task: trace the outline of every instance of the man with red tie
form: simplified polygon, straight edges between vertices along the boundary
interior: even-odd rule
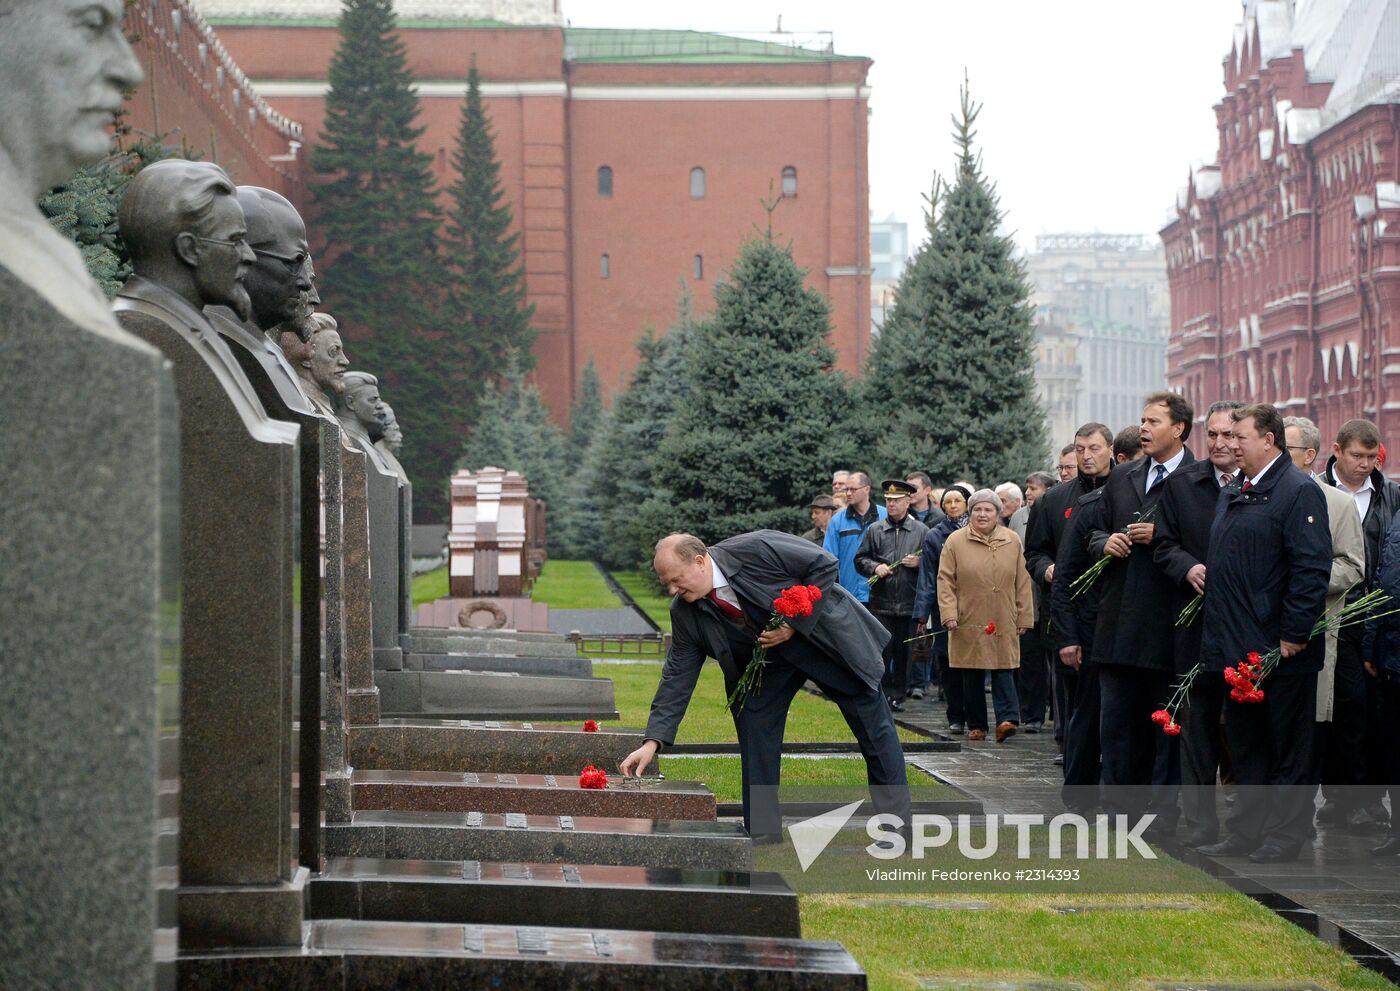
[[[733,536],[710,547],[691,534],[671,534],[657,544],[653,567],[671,595],[672,642],[653,701],[643,744],[622,762],[624,775],[640,774],[662,746],[673,743],[707,656],[715,658],[724,673],[726,694],[731,694],[758,643],[768,649],[761,688],[731,709],[740,745],[745,826],[755,838],[776,839],[782,832],[777,797],[784,726],[792,699],[808,679],[839,707],[865,755],[875,811],[893,813],[909,824],[910,803],[902,749],[893,719],[881,689],[887,631],[838,581],[838,565],[833,556],[799,537],[767,529]],[[793,618],[777,630],[764,630],[780,592],[794,585],[816,585],[822,593],[810,616]]]

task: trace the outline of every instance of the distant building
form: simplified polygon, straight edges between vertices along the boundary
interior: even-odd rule
[[[837,54],[829,33],[742,37],[690,31],[573,28],[565,24],[557,0],[396,0],[400,32],[421,105],[419,149],[432,154],[440,187],[456,179],[451,165],[470,60],[476,58],[501,165],[500,177],[519,232],[529,302],[535,305],[537,381],[557,420],[565,421],[580,371],[592,359],[608,396],[625,386],[637,359],[634,343],[648,329],[660,332],[673,322],[682,284],[692,293],[697,312],[711,310],[714,284],[732,264],[740,244],[769,223],[761,202],[771,191],[779,200],[771,225],[807,274],[807,285],[829,297],[837,366],[854,374],[867,355],[870,327],[867,135],[869,58]],[[262,99],[299,125],[298,181],[323,128],[328,64],[338,45],[339,0],[197,0],[198,8],[218,35],[216,51],[228,54]],[[224,87],[223,73],[196,68],[186,88]],[[333,313],[336,291],[332,279],[320,289]],[[392,332],[392,328],[349,328],[350,335]],[[183,62],[201,66],[192,43]]]
[[[893,301],[895,288],[902,276],[910,255],[907,224],[896,220],[894,214],[890,214],[884,221],[871,221],[870,228],[871,297],[871,332],[878,332]]]
[[[1035,292],[1037,351],[1036,377],[1039,394],[1047,410],[1052,441],[1057,448],[1071,441],[1075,429],[1084,422],[1100,421],[1116,430],[1139,421],[1143,397],[1166,386],[1166,354],[1168,318],[1166,275],[1162,248],[1146,236],[1085,233],[1039,235],[1035,251],[1024,259]]]
[[[1217,162],[1193,171],[1161,236],[1166,248],[1171,298],[1170,383],[1193,401],[1198,411],[1217,398],[1265,401],[1317,421],[1326,441],[1350,417],[1375,419],[1392,447],[1400,432],[1400,153],[1400,0],[1247,0],[1224,66],[1224,95],[1215,108],[1219,137]]]

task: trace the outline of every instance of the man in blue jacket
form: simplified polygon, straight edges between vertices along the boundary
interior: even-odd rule
[[[1327,505],[1321,490],[1285,455],[1285,427],[1277,409],[1261,403],[1233,411],[1233,444],[1241,481],[1222,490],[1218,498],[1206,563],[1208,586],[1202,614],[1202,677],[1222,677],[1225,667],[1239,665],[1251,651],[1263,654],[1278,646],[1282,658],[1275,670],[1259,682],[1262,702],[1225,702],[1226,734],[1239,790],[1224,841],[1200,849],[1209,856],[1248,856],[1253,863],[1295,860],[1310,834],[1315,789],[1312,748],[1318,671],[1323,667],[1325,636],[1312,637],[1312,628],[1323,612],[1330,577],[1332,549]]]
[[[875,522],[886,519],[886,509],[872,501],[870,480],[866,472],[854,471],[849,474],[846,487],[847,501],[845,508],[837,511],[829,520],[822,548],[837,559],[839,570],[839,583],[861,603],[867,603],[869,599],[869,585],[866,577],[857,570],[855,563],[856,554],[861,545],[866,529]]]

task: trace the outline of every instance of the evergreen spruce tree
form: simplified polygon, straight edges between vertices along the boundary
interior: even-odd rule
[[[530,350],[535,335],[530,323],[535,307],[526,304],[526,283],[519,261],[519,233],[511,233],[512,211],[500,181],[491,125],[482,102],[478,69],[474,54],[469,67],[468,88],[452,162],[459,177],[450,189],[451,201],[447,217],[445,262],[451,277],[450,316],[464,363],[471,369],[474,382],[490,383],[500,373],[510,355],[527,370],[534,365]]]
[[[676,320],[665,336],[657,338],[649,333],[637,342],[639,360],[628,388],[615,401],[594,462],[592,487],[595,527],[602,533],[601,561],[611,569],[646,569],[650,565],[652,545],[657,538],[641,521],[638,511],[653,492],[653,475],[659,447],[667,433],[676,408],[689,392],[688,362],[699,334],[689,292],[683,285]]]
[[[478,419],[457,466],[474,471],[490,466],[517,471],[526,476],[531,497],[546,501],[547,552],[556,557],[567,557],[567,543],[571,530],[566,443],[563,431],[553,423],[537,388],[526,381],[521,359],[512,354],[507,361],[506,372],[498,388],[487,393],[480,401]]]
[[[594,363],[591,356],[581,374],[577,393],[571,407],[569,441],[569,466],[571,471],[577,471],[582,464],[589,447],[605,416],[605,410],[602,399],[601,383]]]
[[[847,421],[850,402],[845,378],[833,370],[835,352],[828,343],[829,309],[824,297],[807,287],[789,249],[768,237],[748,241],[741,249],[729,275],[715,290],[716,310],[701,326],[688,362],[689,393],[678,404],[666,436],[658,449],[651,481],[653,494],[642,507],[640,522],[651,542],[673,529],[693,532],[708,542],[749,530],[769,527],[797,533],[808,526],[805,507],[813,494],[826,486],[832,466],[850,464],[857,450],[847,433],[832,426]]]
[[[958,156],[955,180],[935,189],[928,221],[928,236],[900,282],[893,309],[872,352],[862,389],[865,418],[881,425],[875,440],[875,463],[884,471],[928,470],[939,482],[966,476],[989,485],[1020,478],[1047,465],[1048,445],[1044,411],[1035,394],[1033,315],[1028,281],[1010,238],[997,232],[1002,218],[993,184],[983,175],[980,157],[974,150],[975,123],[980,110],[964,82],[959,115],[953,118]]]
[[[445,519],[449,475],[469,419],[458,398],[474,379],[443,320],[444,279],[438,253],[440,213],[434,199],[430,156],[417,150],[419,108],[390,0],[345,0],[338,26],[342,40],[330,63],[324,132],[311,160],[314,168],[326,180],[311,186],[319,223],[328,243],[321,281],[326,310],[337,317],[347,337],[347,350],[354,367],[378,375],[386,397],[416,426],[406,437],[401,459],[415,483],[415,515],[422,520]]]

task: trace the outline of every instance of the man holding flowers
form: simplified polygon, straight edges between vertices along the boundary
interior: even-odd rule
[[[1295,859],[1310,833],[1315,787],[1312,747],[1318,671],[1322,670],[1325,638],[1311,635],[1323,611],[1333,562],[1327,504],[1320,489],[1285,456],[1285,426],[1277,409],[1259,403],[1232,412],[1232,445],[1241,473],[1240,482],[1223,490],[1217,505],[1206,566],[1208,589],[1202,613],[1202,662],[1206,677],[1222,676],[1256,654],[1277,647],[1281,660],[1258,686],[1262,699],[1225,702],[1226,733],[1239,792],[1224,841],[1201,849],[1210,856],[1250,856],[1251,862],[1268,863]]]
[[[657,543],[654,560],[656,574],[671,595],[672,642],[653,701],[643,744],[622,761],[623,775],[641,774],[661,747],[673,743],[706,657],[715,658],[724,673],[726,696],[734,696],[756,647],[765,649],[765,661],[757,690],[738,693],[731,708],[740,745],[745,826],[754,838],[777,839],[782,831],[777,796],[783,735],[790,703],[809,678],[840,708],[865,757],[874,807],[910,823],[910,804],[902,747],[881,684],[885,671],[883,651],[890,634],[839,582],[836,558],[801,538],[767,529],[733,536],[709,548],[693,534],[671,534]],[[772,622],[777,605],[796,586],[815,586],[821,595],[809,595],[810,613],[799,611],[779,626]]]

